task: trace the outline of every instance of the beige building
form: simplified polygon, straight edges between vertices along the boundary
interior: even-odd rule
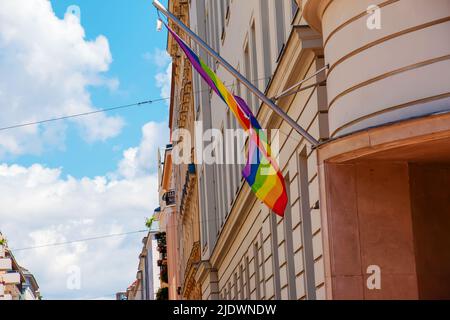
[[[306,1],[276,0],[221,1],[193,0],[180,13],[193,30],[269,97],[276,97],[304,79],[309,79],[286,96],[276,100],[277,104],[321,143],[314,148],[266,106],[262,104],[226,71],[191,42],[192,46],[235,93],[246,99],[264,128],[279,129],[271,137],[279,142],[279,163],[287,184],[289,202],[284,219],[274,215],[253,194],[241,177],[242,166],[227,164],[208,165],[197,160],[195,180],[198,185],[200,242],[199,249],[201,257],[192,274],[202,299],[341,299],[450,298],[449,214],[450,194],[450,75],[450,0],[310,0]],[[197,74],[192,73],[193,107],[186,115],[202,123],[203,131],[213,128],[223,131],[237,127],[236,121],[219,98],[211,92]],[[169,39],[169,50],[179,71],[172,80],[172,111],[183,106],[179,92],[185,89],[186,64]],[[175,180],[173,185],[175,190],[183,185]],[[315,74],[328,64],[328,70]],[[187,268],[182,263],[179,275]]]

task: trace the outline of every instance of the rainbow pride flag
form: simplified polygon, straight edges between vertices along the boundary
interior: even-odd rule
[[[169,26],[165,24],[168,30],[185,53],[194,68],[214,91],[227,105],[233,113],[242,127],[246,130],[249,135],[249,140],[247,161],[242,173],[247,182],[257,197],[262,201],[275,213],[280,216],[284,216],[285,209],[287,204],[287,196],[284,178],[281,173],[276,162],[271,156],[271,151],[265,134],[257,120],[246,103],[243,99],[230,93],[223,83],[217,76]]]

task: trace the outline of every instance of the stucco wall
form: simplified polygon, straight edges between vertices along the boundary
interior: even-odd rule
[[[419,298],[418,291],[409,187],[409,171],[407,162],[363,162],[350,164],[327,164],[325,171],[326,180],[328,237],[330,252],[332,299],[415,299]],[[379,266],[380,288],[372,290],[367,284],[367,279],[372,273],[367,271],[369,266]]]
[[[316,14],[322,16],[321,27],[323,34],[326,62],[330,64],[328,75],[329,119],[331,136],[336,137],[365,128],[399,120],[450,109],[450,43],[449,39],[450,29],[450,2],[446,0],[396,0],[339,0],[329,1],[309,0],[309,8],[323,11]],[[380,9],[380,28],[371,30],[367,26],[367,21],[371,17],[365,12],[370,5],[378,5]],[[315,2],[329,3],[320,7]]]

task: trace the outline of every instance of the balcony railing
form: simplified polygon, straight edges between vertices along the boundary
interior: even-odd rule
[[[166,206],[175,205],[175,192],[176,191],[172,190],[167,192],[163,195],[163,199],[166,203]]]

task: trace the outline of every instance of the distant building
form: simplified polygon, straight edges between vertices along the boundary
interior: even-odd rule
[[[36,300],[40,299],[39,287],[35,278],[28,270],[19,265],[6,243],[6,239],[0,232],[0,300]]]
[[[171,149],[166,151],[161,182],[163,201],[162,207],[166,208],[164,213],[166,224],[168,255],[169,289],[169,299],[181,299],[196,300],[202,297],[201,285],[196,279],[195,275],[201,258],[200,245],[200,227],[199,204],[195,149],[183,151],[189,159],[189,163],[172,163]],[[194,145],[195,131],[195,115],[193,95],[193,82],[191,65],[172,37],[168,37],[167,50],[172,58],[172,82],[169,125],[172,135],[177,130],[184,130],[190,133],[190,144]],[[170,11],[182,20],[184,24],[190,26],[189,5],[187,1],[171,0],[167,3]],[[189,41],[181,31],[180,36]],[[172,147],[177,148],[177,141]],[[176,28],[170,21],[171,27]]]
[[[22,292],[23,300],[33,300],[40,299],[40,296],[39,287],[35,278],[33,274],[32,274],[26,269],[22,267],[21,270],[25,280],[22,284]]]
[[[140,293],[141,288],[140,287],[140,283],[139,279],[137,279],[128,287],[126,292],[127,300],[142,300],[142,297]]]
[[[160,254],[157,249],[157,241],[154,231],[150,231],[143,239],[143,247],[139,256],[138,270],[136,275],[136,279],[130,286],[125,293],[120,292],[116,294],[116,300],[155,300],[157,292],[161,285],[160,280],[160,269],[158,266],[158,261],[160,257]],[[154,222],[152,229],[158,229],[158,222]]]
[[[120,292],[116,293],[116,300],[121,301],[128,300],[127,295],[127,293],[125,292]]]
[[[269,138],[279,140],[280,157],[279,164],[285,180],[290,201],[284,218],[277,217],[256,197],[242,177],[243,164],[235,157],[230,164],[198,162],[196,168],[200,212],[199,225],[201,237],[199,250],[201,262],[196,264],[193,277],[201,288],[201,299],[318,299],[325,298],[324,280],[322,276],[324,268],[321,241],[320,213],[318,209],[319,189],[315,159],[316,153],[305,140],[295,132],[228,72],[190,40],[191,45],[233,93],[245,99],[263,128],[280,130],[269,131]],[[190,28],[257,87],[269,97],[273,97],[306,77],[311,77],[307,84],[322,83],[317,86],[277,101],[278,106],[303,127],[316,139],[321,141],[328,138],[328,120],[325,112],[326,94],[324,73],[311,76],[325,66],[320,35],[309,27],[302,18],[302,12],[299,1],[282,0],[216,1],[195,0],[188,3]],[[219,130],[225,140],[224,132],[241,128],[236,118],[219,97],[210,90],[198,73],[193,72],[193,100],[195,121],[201,121],[203,132],[212,128]],[[231,143],[238,153],[242,150],[234,137],[222,144]]]
[[[165,234],[165,238],[166,252],[160,262],[161,269],[167,268],[168,297],[171,301],[180,299],[180,267],[179,263],[180,255],[180,246],[179,242],[180,236],[180,227],[178,223],[176,200],[176,195],[174,187],[172,160],[172,144],[166,146],[164,153],[163,164],[159,166],[160,178],[159,184],[160,206],[160,211],[158,214],[160,230]]]
[[[155,300],[156,293],[160,286],[159,273],[159,269],[157,263],[159,257],[159,253],[157,250],[157,241],[155,238],[155,233],[153,232],[148,234],[148,236],[143,239],[144,245],[140,258],[139,269],[142,273],[141,285],[143,289],[142,294],[143,300]]]

